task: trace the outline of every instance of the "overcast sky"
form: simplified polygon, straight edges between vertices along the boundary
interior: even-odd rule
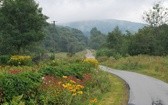
[[[161,0],[36,0],[39,4],[43,9],[43,13],[49,17],[49,22],[54,20],[60,23],[68,22],[86,20],[94,20],[109,19],[113,19],[126,20],[136,22],[144,22],[142,19],[143,12],[152,8],[153,4]],[[168,0],[162,0],[164,6],[167,7],[168,7]]]

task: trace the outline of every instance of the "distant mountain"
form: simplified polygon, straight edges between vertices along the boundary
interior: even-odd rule
[[[93,20],[85,21],[81,21],[66,23],[62,23],[61,25],[70,27],[78,29],[82,31],[85,35],[89,35],[90,34],[90,30],[94,27],[95,27],[103,33],[106,34],[109,32],[113,31],[113,30],[117,25],[123,33],[127,30],[129,30],[129,31],[134,33],[138,31],[138,29],[139,29],[145,26],[145,24],[132,22],[128,21],[118,20],[112,19],[110,20]]]

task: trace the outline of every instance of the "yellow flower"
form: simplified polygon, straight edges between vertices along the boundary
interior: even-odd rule
[[[75,84],[76,82],[72,80],[70,80],[70,82]]]
[[[87,58],[83,61],[89,63],[96,67],[98,67],[99,63],[95,58]]]
[[[60,86],[62,82],[58,82],[58,83]]]
[[[76,93],[73,93],[72,96],[76,96]]]
[[[67,76],[63,76],[64,79],[67,79]]]
[[[32,60],[33,59],[29,56],[15,55],[13,57],[12,55],[9,61],[9,63],[14,64],[15,63],[16,65],[16,62],[19,66],[20,65],[24,63]]]
[[[75,93],[76,91],[76,89],[69,90],[72,92]]]
[[[67,88],[67,85],[63,84],[61,85],[65,88]]]
[[[78,91],[77,93],[82,95],[83,93],[83,91]]]
[[[91,99],[90,102],[91,103],[96,103],[97,102],[97,98],[93,98],[95,99]]]
[[[79,89],[83,89],[85,87],[81,85],[76,85],[76,88]]]

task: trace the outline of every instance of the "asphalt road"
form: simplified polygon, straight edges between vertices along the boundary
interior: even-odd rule
[[[87,58],[95,58],[90,50],[86,50],[87,52],[85,56]]]
[[[110,73],[114,74],[118,76],[124,80],[125,80],[128,85],[129,85],[130,91],[130,96],[129,100],[128,105],[168,105],[168,84],[166,83],[151,77],[143,75],[136,73],[125,71],[117,70],[109,68],[104,66],[100,66],[101,69]]]

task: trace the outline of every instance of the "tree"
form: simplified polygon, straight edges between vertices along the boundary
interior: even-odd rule
[[[132,55],[145,54],[154,55],[155,51],[156,41],[155,36],[153,34],[154,32],[152,28],[150,27],[144,27],[144,28],[139,30],[138,33],[135,34],[131,40],[131,42],[128,49],[129,54]]]
[[[4,47],[7,46],[10,49],[17,51],[17,53],[21,53],[21,50],[24,50],[25,47],[30,45],[35,42],[37,42],[43,39],[44,37],[43,28],[46,24],[46,20],[47,18],[46,16],[42,14],[42,8],[40,8],[39,9],[38,4],[36,4],[34,0],[4,0],[1,6],[0,11],[0,27],[1,25],[0,31],[3,42],[2,42],[4,46],[1,46],[6,50],[8,49]]]
[[[121,47],[122,39],[122,33],[118,26],[112,31],[112,32],[108,34],[107,42],[107,46],[112,49],[118,49],[119,47],[120,45]]]
[[[158,35],[153,34],[155,35],[155,50],[154,55],[167,55],[168,53],[168,48],[167,50],[168,46],[168,40],[167,42],[168,38],[168,25],[164,24],[165,25],[162,25],[158,27],[157,27],[153,30],[157,30],[157,33]]]
[[[98,30],[97,29],[96,27],[95,27],[91,29],[90,34],[90,39],[89,46],[93,49],[98,49],[103,46],[106,42],[106,36],[103,34]]]
[[[65,52],[74,53],[82,50],[86,47],[87,39],[81,31],[73,28],[58,26],[49,25],[45,28],[46,34],[47,34],[42,43],[44,49],[48,50],[46,51],[55,52]]]
[[[158,3],[156,3],[151,10],[147,11],[144,12],[144,14],[143,18],[149,25],[153,27],[157,27],[161,25],[166,24],[168,23],[168,8],[163,7],[160,2]]]

